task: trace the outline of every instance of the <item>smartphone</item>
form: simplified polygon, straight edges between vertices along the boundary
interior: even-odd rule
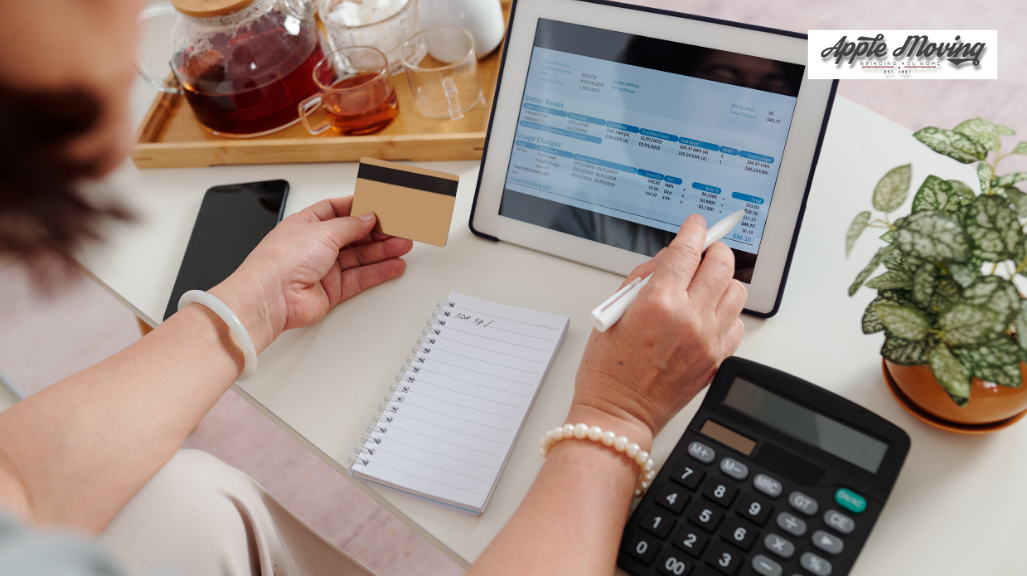
[[[282,218],[290,184],[283,179],[259,182],[215,186],[206,191],[164,316],[165,320],[177,311],[179,298],[188,290],[209,290],[231,275],[265,236],[273,229]]]

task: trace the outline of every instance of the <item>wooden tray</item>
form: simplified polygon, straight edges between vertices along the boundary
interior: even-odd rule
[[[319,136],[311,136],[300,122],[268,136],[248,139],[230,139],[213,136],[202,129],[182,96],[160,93],[150,107],[135,136],[131,156],[137,168],[207,167],[212,165],[355,161],[364,156],[390,160],[413,160],[428,161],[481,159],[503,46],[479,62],[485,100],[456,121],[423,117],[414,109],[405,75],[400,73],[392,78],[399,99],[400,113],[392,124],[381,132],[366,136],[339,136],[329,131]],[[510,0],[502,0],[504,16],[509,21]]]

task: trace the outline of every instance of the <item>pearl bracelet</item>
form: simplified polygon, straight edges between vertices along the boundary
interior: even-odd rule
[[[540,453],[542,457],[546,457],[553,446],[558,442],[565,439],[588,439],[595,442],[601,442],[604,446],[612,447],[618,452],[623,453],[633,460],[641,468],[634,493],[635,498],[641,497],[651,484],[656,475],[653,460],[649,457],[649,453],[641,449],[638,444],[632,443],[626,436],[618,436],[612,431],[604,431],[598,426],[590,427],[583,423],[573,425],[569,423],[546,432],[540,442]]]

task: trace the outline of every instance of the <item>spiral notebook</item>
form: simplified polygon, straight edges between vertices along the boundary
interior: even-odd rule
[[[569,318],[495,303],[453,292],[433,312],[425,327],[349,462],[352,475],[444,504],[476,516],[485,509],[530,409],[569,327]]]

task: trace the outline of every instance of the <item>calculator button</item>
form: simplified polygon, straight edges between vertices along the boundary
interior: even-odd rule
[[[672,484],[667,484],[656,499],[658,504],[670,510],[679,515],[684,509],[690,498],[689,494]]]
[[[830,562],[810,552],[804,552],[800,558],[800,563],[803,568],[817,576],[829,576],[832,572],[832,566]]]
[[[808,516],[812,516],[816,514],[819,508],[818,504],[812,497],[796,491],[791,493],[788,499],[791,506]]]
[[[845,535],[852,533],[855,528],[855,523],[853,519],[835,510],[827,510],[823,517],[825,523],[834,530]]]
[[[719,511],[716,507],[703,500],[699,500],[688,515],[687,519],[691,522],[708,531],[713,532],[721,520],[723,513]]]
[[[833,555],[839,554],[843,551],[844,547],[843,541],[839,538],[821,530],[817,530],[812,535],[812,541],[814,545],[821,550]]]
[[[738,480],[744,480],[748,475],[748,467],[745,465],[731,458],[724,458],[720,464],[720,469],[726,474]]]
[[[749,551],[758,535],[758,528],[750,523],[738,518],[732,518],[727,520],[721,533],[721,537],[725,540],[741,548],[747,552]]]
[[[660,542],[654,537],[643,534],[637,534],[629,543],[625,548],[627,553],[647,566],[651,564],[660,547]]]
[[[756,489],[764,494],[773,498],[780,496],[783,490],[782,484],[778,481],[764,474],[758,474],[754,477],[753,484]]]
[[[670,514],[658,508],[652,508],[645,513],[640,523],[641,528],[665,540],[674,526],[675,522],[675,518]]]
[[[774,509],[769,503],[760,499],[747,494],[743,494],[735,511],[740,515],[755,522],[761,526],[765,525],[767,520]]]
[[[773,560],[766,556],[761,554],[758,554],[753,557],[751,564],[753,569],[759,574],[763,576],[781,576],[783,572],[782,566]]]
[[[795,547],[793,543],[786,539],[776,534],[771,533],[766,536],[764,540],[765,546],[773,553],[785,559],[791,558],[795,552]]]
[[[688,462],[682,460],[671,475],[671,479],[691,490],[696,490],[705,473],[690,466]]]
[[[709,539],[702,531],[694,528],[689,525],[683,525],[675,534],[672,540],[673,545],[685,551],[692,556],[698,558],[702,553]]]
[[[835,501],[844,508],[855,514],[861,514],[866,508],[867,504],[865,499],[861,496],[845,488],[841,488],[836,491],[835,496]]]
[[[778,526],[793,536],[800,537],[806,533],[807,527],[806,523],[801,519],[788,512],[782,512],[777,517],[776,521]]]
[[[688,453],[694,458],[706,464],[712,463],[715,458],[715,453],[713,449],[697,441],[692,441],[688,447]]]
[[[725,507],[729,507],[738,491],[736,487],[729,485],[725,482],[716,478],[711,477],[707,482],[702,493],[704,496]]]
[[[733,576],[741,563],[744,555],[722,543],[718,542],[713,542],[706,556],[706,562],[716,570],[728,576]]]
[[[656,566],[658,573],[668,576],[683,576],[687,575],[693,566],[693,561],[684,557],[678,552],[670,548],[661,558]]]

